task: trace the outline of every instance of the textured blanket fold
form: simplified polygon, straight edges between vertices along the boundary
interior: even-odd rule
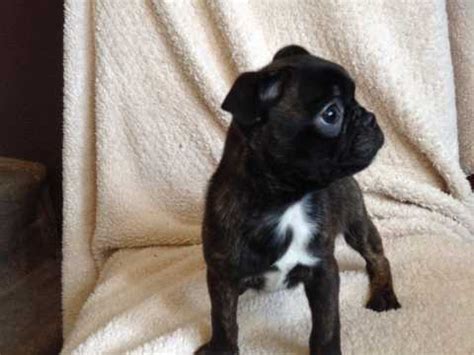
[[[394,278],[405,307],[399,312],[375,315],[362,308],[366,285],[362,264],[343,247],[339,246],[343,285],[341,294],[343,346],[347,353],[465,353],[474,350],[474,344],[469,335],[474,327],[473,292],[474,200],[463,171],[474,172],[472,76],[472,8],[470,0],[400,2],[385,0],[336,1],[263,1],[67,0],[66,5],[65,45],[64,208],[63,293],[65,352],[189,353],[208,335],[208,301],[205,295],[202,258],[199,245],[202,205],[206,183],[220,157],[229,117],[218,108],[237,73],[265,65],[279,47],[292,43],[303,45],[313,53],[342,64],[356,80],[358,100],[376,113],[387,140],[374,165],[357,176],[366,196],[368,207],[387,244],[394,270]],[[240,310],[243,353],[278,352],[304,353],[309,326],[306,305],[298,292],[245,296]],[[283,311],[273,312],[268,305],[276,302]],[[277,322],[265,330],[267,323],[258,319]]]
[[[392,262],[394,274],[398,277],[396,286],[403,308],[399,311],[376,313],[363,307],[368,295],[368,280],[364,270],[364,261],[341,242],[336,247],[341,276],[341,333],[343,354],[470,354],[474,349],[471,335],[474,325],[472,293],[472,282],[474,275],[473,253],[465,248],[464,243],[449,236],[412,234],[409,238],[393,238],[386,241],[386,251]],[[77,321],[77,326],[68,339],[63,352],[89,354],[106,353],[157,354],[191,354],[198,345],[206,341],[209,335],[209,301],[205,284],[204,265],[199,246],[146,248],[139,250],[121,250],[107,261],[95,290],[85,305]],[[240,300],[238,315],[240,327],[241,353],[246,354],[308,354],[308,338],[311,325],[308,307],[302,286],[294,290],[263,294],[248,292]]]

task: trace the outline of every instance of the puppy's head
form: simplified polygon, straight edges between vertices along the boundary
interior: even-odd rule
[[[274,174],[289,183],[296,184],[307,182],[318,185],[325,186],[333,181],[356,173],[369,165],[383,143],[383,135],[375,119],[374,115],[358,104],[354,97],[355,84],[348,74],[341,66],[312,55],[300,46],[287,46],[278,51],[269,65],[256,72],[246,72],[239,76],[222,104],[222,108],[233,115],[233,122],[242,132],[245,138],[245,142],[254,153],[256,159],[260,159]]]

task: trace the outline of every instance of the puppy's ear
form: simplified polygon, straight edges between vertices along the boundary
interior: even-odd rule
[[[236,122],[241,125],[250,126],[260,120],[262,113],[273,105],[276,104],[281,97],[284,89],[285,82],[288,76],[285,70],[280,70],[277,72],[247,72],[240,75],[235,82],[221,105],[222,109],[232,114]]]
[[[299,55],[309,55],[310,53],[304,48],[300,46],[296,45],[289,45],[282,48],[277,52],[273,58],[273,60],[276,60],[288,57]]]

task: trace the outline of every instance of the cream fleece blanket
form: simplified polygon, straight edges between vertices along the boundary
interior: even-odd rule
[[[145,353],[188,354],[209,336],[209,301],[206,293],[199,232],[205,184],[220,158],[229,117],[218,108],[237,73],[267,64],[276,50],[289,43],[301,44],[320,56],[339,62],[352,74],[358,84],[357,98],[376,113],[387,139],[374,165],[357,177],[366,193],[369,210],[384,237],[387,253],[392,262],[395,284],[403,309],[378,315],[362,307],[368,288],[362,261],[343,244],[337,246],[342,275],[341,304],[343,351],[356,354],[474,353],[474,291],[473,246],[474,232],[473,197],[461,167],[468,171],[474,171],[473,126],[470,120],[474,109],[472,97],[472,41],[469,1],[421,1],[363,0],[353,1],[269,0],[263,1],[67,0],[65,29],[64,222],[63,277],[64,353]],[[247,293],[239,304],[242,353],[305,353],[310,326],[308,309],[301,290],[268,294]]]

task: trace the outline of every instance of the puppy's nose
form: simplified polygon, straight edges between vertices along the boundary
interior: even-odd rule
[[[364,126],[373,128],[375,126],[376,122],[375,116],[373,113],[369,112],[368,112],[364,114],[362,118],[362,122]]]

